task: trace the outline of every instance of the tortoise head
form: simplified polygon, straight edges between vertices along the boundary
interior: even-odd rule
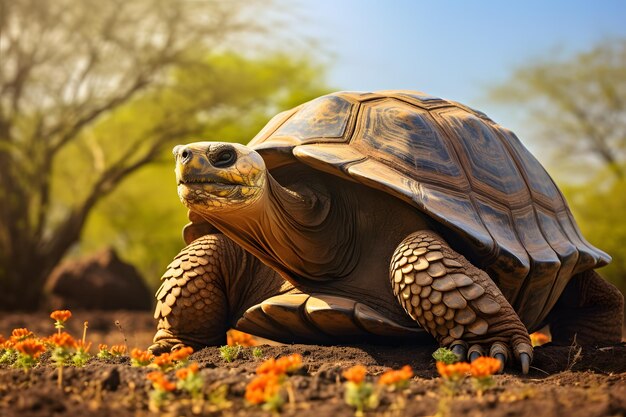
[[[177,145],[173,150],[176,161],[175,169],[179,196],[184,205],[196,212],[207,215],[225,211],[230,211],[249,206],[262,196],[267,177],[265,164],[261,156],[250,148],[240,144],[216,142],[196,142],[185,145]]]

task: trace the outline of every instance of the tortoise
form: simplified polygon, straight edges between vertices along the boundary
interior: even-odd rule
[[[549,324],[554,343],[618,343],[621,338],[623,295],[593,270],[610,262],[610,257],[584,240],[564,198],[550,176],[514,134],[468,106],[413,91],[382,91],[370,93],[340,92],[326,95],[276,115],[247,146],[223,142],[198,142],[174,147],[179,198],[188,209],[190,222],[182,232],[188,246],[179,253],[163,275],[155,312],[159,327],[150,350],[156,353],[186,345],[194,347],[225,344],[225,333],[230,327],[276,341],[327,344],[365,341],[381,343],[436,343],[449,347],[463,359],[489,355],[504,363],[519,363],[526,373],[533,356],[529,333]]]

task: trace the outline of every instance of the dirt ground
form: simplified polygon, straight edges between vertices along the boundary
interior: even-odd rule
[[[287,416],[317,417],[354,415],[354,410],[343,402],[344,383],[341,372],[354,364],[364,364],[372,378],[389,368],[398,368],[406,364],[413,366],[416,375],[403,393],[381,391],[379,407],[365,414],[371,416],[431,416],[436,413],[440,399],[441,379],[437,377],[431,354],[436,347],[386,346],[363,345],[359,346],[261,345],[262,359],[255,358],[247,348],[235,362],[227,363],[221,358],[217,347],[206,348],[193,354],[190,359],[199,363],[206,393],[228,392],[223,400],[203,403],[200,410],[194,409],[181,393],[175,393],[175,399],[162,409],[162,415],[183,416],[200,412],[204,415],[245,416],[261,416],[270,414],[244,401],[245,386],[253,378],[256,367],[265,359],[298,352],[303,356],[303,370],[290,378],[293,389],[293,402],[285,405],[281,414]],[[626,416],[626,343],[611,347],[583,349],[577,356],[578,348],[547,346],[536,348],[534,361],[529,376],[522,376],[514,369],[496,377],[496,386],[481,397],[475,395],[469,384],[463,386],[450,404],[450,416],[565,416],[569,417]],[[63,389],[56,387],[57,370],[44,359],[43,363],[28,373],[1,365],[0,370],[0,416],[65,416],[116,417],[158,415],[149,408],[150,383],[145,376],[150,369],[130,367],[128,357],[105,361],[92,358],[84,368],[65,367]],[[96,346],[100,343],[123,344],[125,338],[127,346],[145,348],[149,345],[155,326],[149,312],[75,312],[68,325],[68,331],[76,337],[81,336],[83,320],[89,321],[88,339]],[[51,321],[46,314],[5,314],[0,317],[0,334],[7,336],[13,328],[27,327],[41,337],[55,332]]]

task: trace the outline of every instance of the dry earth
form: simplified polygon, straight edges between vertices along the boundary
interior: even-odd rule
[[[568,347],[546,346],[537,348],[532,369],[528,376],[522,376],[514,370],[496,377],[496,386],[479,399],[467,384],[451,403],[451,416],[565,416],[569,417],[622,416],[626,415],[626,344],[605,348],[584,348],[579,356],[574,355],[579,350]],[[263,359],[293,353],[301,353],[305,367],[291,378],[295,402],[284,407],[282,415],[307,417],[338,416],[353,416],[353,410],[344,403],[342,371],[355,364],[364,364],[372,376],[409,363],[416,374],[403,394],[383,392],[377,409],[365,414],[373,416],[431,416],[437,412],[441,379],[437,378],[431,354],[435,346],[420,347],[363,345],[359,346],[262,345]],[[5,367],[0,368],[0,416],[65,416],[116,417],[157,415],[149,410],[148,395],[151,386],[145,376],[150,370],[130,367],[127,357],[106,362],[93,359],[83,368],[65,367],[63,390],[56,385],[57,371],[45,362],[28,373]],[[210,347],[193,354],[191,360],[198,362],[207,393],[221,386],[228,388],[227,398],[217,406],[205,401],[202,415],[246,416],[269,415],[256,406],[248,405],[243,398],[246,384],[251,380],[261,359],[254,358],[249,350],[244,350],[240,358],[232,363],[227,363],[220,357],[218,348]],[[154,325],[149,313],[120,311],[103,313],[89,312],[75,312],[69,323],[69,331],[77,337],[81,334],[83,320],[89,320],[88,340],[94,343],[122,344],[125,338],[128,346],[145,348],[150,342]],[[43,337],[55,331],[47,314],[5,314],[0,318],[0,334],[7,335],[12,328],[27,327]],[[191,406],[182,394],[176,394],[177,399],[161,412],[166,415],[193,415]],[[405,400],[405,407],[399,410],[394,405],[401,399]],[[124,333],[113,323],[118,320]]]

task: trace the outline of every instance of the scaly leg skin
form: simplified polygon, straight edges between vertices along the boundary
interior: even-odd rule
[[[158,321],[158,329],[149,350],[156,354],[178,349],[183,346],[190,346],[196,350],[209,345],[224,345],[226,341],[226,332],[243,314],[246,309],[270,297],[280,294],[285,282],[278,274],[222,234],[204,235],[193,241],[178,254],[161,279],[164,281],[156,294],[157,302],[154,316]]]
[[[496,285],[485,272],[475,267],[461,255],[450,248],[442,238],[432,231],[419,231],[408,236],[397,248],[391,262],[390,277],[394,293],[409,315],[434,336],[442,346],[449,347],[463,360],[467,357],[472,361],[485,353],[500,360],[503,368],[512,351],[516,360],[520,363],[524,374],[528,372],[533,353],[528,332],[511,306]]]
[[[624,297],[616,287],[602,278],[595,270],[589,270],[573,276],[550,314],[548,318],[553,343],[559,345],[571,345],[575,343],[582,345],[593,345],[606,346],[621,343],[624,312]]]

